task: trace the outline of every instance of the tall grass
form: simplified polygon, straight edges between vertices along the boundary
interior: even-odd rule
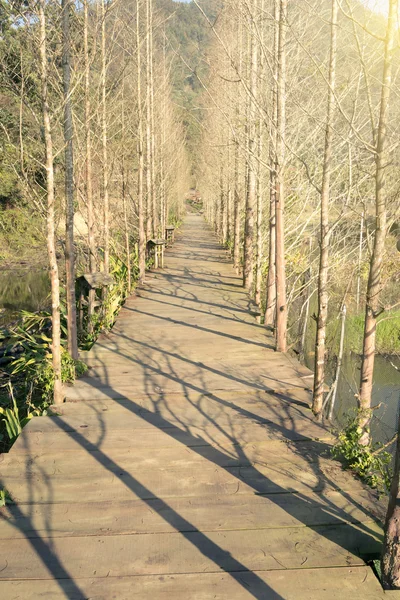
[[[51,403],[54,380],[52,365],[51,340],[51,316],[48,312],[30,313],[22,310],[20,319],[7,330],[0,333],[0,345],[2,349],[1,363],[0,396],[0,451],[7,451],[18,436],[25,424],[34,416],[45,414]],[[65,309],[62,311],[62,379],[64,383],[73,381],[78,376],[85,372],[86,366],[80,361],[73,360],[66,350],[66,320]]]
[[[378,351],[383,354],[396,354],[400,352],[400,311],[393,311],[389,313],[383,313],[378,320],[376,342]],[[345,348],[345,352],[353,352],[357,354],[361,354],[362,350],[364,330],[364,314],[349,315],[346,321]],[[333,354],[337,353],[339,344],[339,337],[338,332],[339,322],[335,320],[328,323],[327,336],[330,350]]]

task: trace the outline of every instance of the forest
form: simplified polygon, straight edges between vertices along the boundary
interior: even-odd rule
[[[137,285],[143,284],[150,261],[146,248],[149,240],[163,238],[167,225],[179,229],[187,210],[200,210],[231,258],[261,322],[275,336],[277,352],[291,353],[314,371],[312,410],[316,420],[340,424],[341,455],[370,483],[388,488],[393,471],[392,498],[398,495],[399,457],[389,469],[396,440],[400,359],[400,157],[399,0],[386,0],[374,6],[360,0],[197,0],[98,0],[0,0],[0,374],[1,448],[7,449],[30,419],[63,402],[63,385],[86,371],[78,352],[90,348],[101,331],[111,329],[121,306]],[[78,286],[84,275],[102,275],[100,287],[90,290],[87,304],[80,301]],[[400,565],[395,570],[389,559],[382,565],[389,586],[400,587]],[[192,191],[202,198],[202,206],[189,206]],[[390,381],[390,399],[378,389]],[[389,413],[391,422],[387,432],[382,424]],[[388,553],[396,533],[386,538]],[[389,375],[380,380],[380,364]],[[392,520],[400,508],[390,505]],[[12,304],[18,296],[23,310]]]

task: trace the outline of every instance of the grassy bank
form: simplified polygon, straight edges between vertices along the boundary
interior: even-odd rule
[[[19,206],[18,208],[0,209],[0,260],[1,266],[12,266],[21,262],[39,266],[47,265],[46,243],[43,225],[43,219],[34,212],[23,206]]]
[[[394,311],[389,313],[383,313],[378,320],[377,331],[377,351],[382,354],[393,355],[400,353],[400,311]],[[352,352],[357,354],[361,354],[362,350],[364,330],[364,314],[348,315],[346,320],[345,341],[345,352]],[[335,320],[328,323],[327,334],[328,346],[331,354],[337,354],[339,348],[340,326],[339,320]]]

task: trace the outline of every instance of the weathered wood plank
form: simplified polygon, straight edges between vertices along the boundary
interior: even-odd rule
[[[202,427],[185,429],[174,426],[162,430],[156,427],[112,431],[107,428],[106,419],[100,432],[95,429],[84,427],[75,432],[71,431],[65,435],[61,435],[62,428],[44,433],[36,431],[31,435],[28,427],[17,440],[13,447],[13,452],[31,453],[33,455],[46,449],[50,452],[55,452],[75,450],[82,448],[88,451],[100,450],[107,452],[107,448],[125,448],[129,446],[133,448],[143,448],[166,447],[178,445],[183,445],[190,448],[209,445],[219,445],[229,443],[244,444],[256,442],[281,441],[304,441],[308,439],[315,439],[331,443],[333,436],[316,428],[313,433],[307,423],[307,431],[301,431],[301,423],[298,427],[300,431],[296,431],[290,428],[269,427],[252,423],[247,423],[245,428],[240,431],[240,438],[235,437],[228,431],[221,431],[217,426],[206,429]]]
[[[384,520],[384,508],[372,491],[353,491],[349,494],[345,492],[327,491],[320,493],[305,493],[300,497],[295,494],[277,494],[273,496],[242,495],[239,502],[236,496],[208,496],[185,498],[170,498],[167,505],[159,499],[106,502],[78,502],[66,504],[43,504],[10,506],[0,509],[0,539],[14,539],[23,537],[54,536],[98,536],[143,533],[168,533],[179,530],[183,518],[186,523],[185,529],[193,531],[212,531],[298,527],[330,525],[344,523],[370,523],[377,519]]]
[[[223,405],[227,403],[239,409],[250,406],[254,408],[267,406],[277,408],[277,416],[287,411],[292,405],[300,409],[309,409],[312,401],[312,394],[306,390],[292,390],[282,394],[255,390],[245,392],[237,390],[201,393],[187,389],[184,393],[179,392],[170,394],[156,393],[134,394],[121,399],[117,402],[113,399],[96,400],[96,406],[104,408],[130,406],[132,410],[136,405],[149,410],[159,412],[165,407],[170,409],[174,408],[180,412],[185,412],[193,406],[201,405],[206,412],[214,405]],[[78,403],[80,413],[86,406],[93,410],[93,404],[89,398],[75,403],[70,400],[56,408],[51,409],[60,412],[67,415],[69,410],[76,412]]]
[[[107,399],[132,398],[147,392],[151,395],[158,393],[168,394],[185,393],[185,391],[196,391],[200,393],[218,393],[222,391],[240,390],[244,392],[261,391],[286,393],[293,390],[305,390],[311,388],[310,378],[303,380],[297,377],[288,378],[281,381],[269,380],[265,377],[261,381],[243,382],[237,382],[226,377],[213,377],[214,381],[203,382],[199,372],[189,372],[185,377],[168,374],[157,374],[150,368],[150,374],[138,372],[137,377],[130,383],[117,383],[110,385],[96,381],[95,378],[80,381],[77,385],[67,391],[67,400],[84,400],[95,399],[100,400]]]
[[[379,554],[381,541],[381,529],[370,523],[365,533],[365,526],[353,524],[312,528],[297,528],[211,532],[192,532],[178,533],[91,537],[78,538],[39,538],[8,540],[5,556],[0,559],[0,579],[39,579],[59,578],[64,577],[66,564],[70,577],[115,577],[139,575],[161,575],[179,573],[196,573],[247,570],[276,570],[292,568],[339,567],[365,564],[359,550],[366,556]]]
[[[257,598],[261,600],[342,600],[346,598],[353,600],[384,600],[389,596],[383,592],[371,569],[365,566],[353,567],[275,571],[199,574],[129,577],[111,577],[52,581],[48,580],[10,581],[0,581],[0,593],[9,600],[35,600],[40,597],[45,600],[87,600],[87,598],[99,600],[109,600],[113,598],[120,600],[187,600],[253,600]],[[400,600],[400,592],[392,592],[390,598]]]
[[[283,466],[289,463],[295,464],[301,468],[304,464],[318,469],[317,464],[330,464],[327,460],[329,453],[328,447],[323,443],[317,442],[300,442],[293,444],[270,442],[255,442],[247,444],[239,445],[228,443],[218,447],[210,445],[182,449],[181,445],[147,448],[130,446],[126,448],[118,448],[109,447],[104,455],[104,461],[108,464],[116,463],[126,468],[134,466],[136,471],[158,468],[166,465],[170,468],[204,466],[207,462],[217,466],[227,467],[255,465],[268,465]],[[52,453],[50,457],[48,451],[45,447],[42,452],[35,450],[31,453],[11,453],[7,455],[0,455],[0,468],[3,475],[17,474],[21,470],[27,473],[32,472],[33,468],[40,469],[41,473],[54,472],[55,466],[58,472],[62,472],[69,468],[72,460],[74,470],[79,471],[80,467],[90,464],[95,460],[90,454],[102,453],[101,448],[88,453],[83,451],[76,452],[73,459],[69,453],[64,452]]]
[[[163,408],[160,404],[158,413],[138,407],[126,405],[119,410],[97,410],[94,406],[91,412],[81,415],[79,409],[69,414],[62,414],[63,408],[60,409],[61,414],[48,417],[33,418],[26,431],[28,435],[38,432],[44,433],[54,431],[78,431],[89,428],[99,432],[104,430],[106,416],[107,422],[107,428],[115,431],[127,429],[146,429],[155,427],[160,430],[185,427],[189,428],[200,429],[206,433],[219,429],[222,433],[226,431],[226,436],[238,439],[238,434],[251,422],[253,427],[259,426],[273,430],[292,431],[307,437],[323,439],[331,436],[330,432],[312,419],[311,412],[306,409],[289,408],[279,416],[276,409],[269,407],[262,407],[258,410],[244,407],[216,405],[206,413],[202,406],[194,407],[189,407],[187,412],[176,414],[174,406],[167,403]]]
[[[328,462],[317,466],[304,464],[291,463],[267,466],[261,465],[223,468],[207,463],[199,468],[194,469],[192,465],[175,469],[164,465],[154,469],[143,470],[123,466],[108,460],[106,455],[93,453],[87,456],[87,461],[78,470],[74,470],[73,461],[66,472],[59,472],[56,464],[49,464],[48,474],[33,464],[31,470],[27,472],[23,478],[16,472],[8,474],[6,469],[2,479],[4,484],[16,501],[22,503],[37,503],[87,501],[108,501],[125,500],[137,497],[142,498],[199,497],[215,494],[240,495],[255,493],[259,494],[304,493],[337,489],[349,491],[362,489],[362,485],[349,473],[342,471],[340,467]]]

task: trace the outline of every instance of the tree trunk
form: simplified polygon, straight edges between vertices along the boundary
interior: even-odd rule
[[[309,286],[306,291],[307,297],[305,298],[304,311],[304,316],[303,321],[301,325],[300,338],[299,355],[299,359],[302,363],[304,361],[308,323],[309,318],[310,302],[311,294]],[[311,267],[308,271],[308,279],[311,279]]]
[[[223,167],[221,167],[220,174],[220,198],[219,225],[219,229],[218,233],[219,235],[220,241],[224,246],[226,242],[226,224],[227,226],[226,217],[226,194],[224,186],[224,172]]]
[[[240,255],[241,233],[240,203],[239,180],[239,145],[237,142],[235,145],[235,162],[234,185],[234,241],[233,260],[235,269],[237,273],[239,273],[240,267]]]
[[[87,211],[88,237],[89,259],[89,269],[92,274],[97,270],[97,250],[94,230],[95,226],[95,222],[93,200],[92,175],[92,151],[91,128],[90,78],[90,65],[89,42],[89,17],[88,13],[89,5],[89,0],[84,0],[84,52],[85,74],[85,148],[86,152],[85,177],[85,184]],[[90,335],[93,331],[94,302],[96,294],[95,290],[90,289],[89,293],[88,314],[88,332]]]
[[[320,230],[320,258],[318,284],[318,311],[315,353],[313,399],[312,410],[318,418],[322,416],[322,410],[324,399],[325,371],[326,339],[326,329],[328,314],[328,284],[329,250],[330,229],[329,220],[330,184],[332,153],[333,127],[335,100],[335,95],[337,40],[338,0],[332,0],[330,57],[329,68],[327,114],[325,134],[325,144],[323,166],[321,195]]]
[[[254,267],[254,221],[256,205],[256,196],[257,172],[255,159],[256,147],[256,108],[257,84],[258,44],[256,38],[256,29],[254,23],[256,16],[253,12],[251,16],[251,26],[250,73],[250,90],[248,120],[248,174],[246,192],[245,224],[244,235],[244,252],[243,283],[244,287],[251,292],[253,287]],[[252,7],[255,8],[255,2]]]
[[[263,150],[263,142],[262,137],[263,133],[263,124],[260,119],[257,129],[258,129],[257,152],[258,157],[257,172],[257,191],[256,195],[257,199],[256,203],[257,209],[257,220],[256,243],[256,272],[255,295],[255,302],[259,307],[261,304],[262,268],[262,252],[263,254],[262,235],[263,207],[263,187],[261,163]]]
[[[91,129],[90,77],[89,32],[88,34],[89,20],[88,10],[89,6],[89,0],[84,0],[84,44],[85,78],[85,135],[86,157],[85,182],[88,223],[89,268],[92,273],[96,271],[97,263],[97,256],[94,229],[95,220],[94,215],[93,199],[92,176],[92,152]]]
[[[270,198],[269,231],[269,249],[268,268],[266,296],[266,307],[264,325],[274,327],[276,322],[276,162],[277,140],[277,92],[278,70],[278,62],[277,58],[279,41],[279,16],[280,10],[278,0],[275,0],[274,7],[274,38],[273,61],[272,103],[271,109],[272,115],[270,135],[269,150],[270,182],[269,190]]]
[[[46,4],[45,0],[39,0],[39,30],[41,93],[43,120],[46,162],[47,223],[47,246],[50,270],[52,313],[52,362],[54,377],[54,383],[53,400],[55,404],[61,404],[63,400],[61,373],[61,337],[60,314],[59,276],[56,255],[55,222],[54,172],[52,135],[48,101],[48,65],[46,25],[45,8]]]
[[[122,184],[121,189],[122,197],[123,211],[125,242],[125,248],[127,271],[127,289],[129,294],[131,291],[131,269],[130,246],[129,224],[127,204],[126,189],[125,157],[125,72],[124,72],[122,84],[121,113],[121,174]],[[124,65],[125,63],[125,52],[124,54]]]
[[[359,246],[358,264],[357,275],[357,279],[356,302],[356,308],[358,313],[360,303],[361,281],[361,275],[362,253],[363,249],[364,217],[364,210],[361,215],[360,222]]]
[[[73,359],[78,360],[77,326],[76,315],[75,268],[74,227],[74,175],[73,152],[73,130],[70,81],[71,77],[70,44],[70,11],[72,6],[70,0],[62,0],[63,57],[62,55],[63,73],[64,111],[65,169],[65,194],[66,234],[65,247],[66,281],[67,318],[68,340],[68,351]]]
[[[138,1],[137,5],[136,28],[137,63],[137,90],[138,112],[138,192],[138,249],[139,271],[139,282],[143,282],[145,278],[146,237],[145,224],[143,190],[144,178],[144,161],[143,138],[143,118],[142,101],[141,68],[142,65],[141,56],[140,21],[140,5]]]
[[[284,212],[285,193],[284,186],[285,137],[286,121],[286,40],[287,18],[287,0],[280,0],[279,25],[278,59],[277,100],[277,130],[276,173],[275,211],[276,227],[276,343],[276,351],[287,352],[287,311],[286,288],[285,255]]]
[[[360,442],[368,445],[370,437],[369,432],[374,367],[376,344],[376,330],[381,288],[381,274],[384,255],[387,224],[387,217],[385,179],[385,169],[388,163],[386,148],[387,128],[392,78],[392,71],[393,55],[396,43],[396,27],[398,11],[398,0],[390,0],[388,20],[385,43],[383,71],[376,153],[375,196],[376,215],[375,219],[376,225],[373,250],[371,255],[369,276],[367,288],[365,322],[359,396],[358,405],[361,412],[360,419],[360,426],[365,430]]]
[[[151,52],[151,0],[146,0],[146,203],[147,221],[146,226],[148,239],[155,235],[154,228],[154,218],[153,193],[152,181],[153,183],[152,166],[152,147],[151,114],[151,63],[152,59]]]
[[[153,0],[149,0],[150,19],[149,24],[149,40],[150,44],[149,67],[150,99],[150,118],[151,140],[151,189],[152,207],[153,229],[155,238],[159,237],[159,207],[157,201],[156,186],[155,182],[156,176],[155,172],[156,154],[155,132],[154,113],[154,84],[153,61]]]
[[[345,330],[347,308],[345,304],[343,304],[340,317],[341,319],[341,329],[339,350],[337,366],[335,375],[335,379],[333,383],[332,390],[332,398],[330,404],[328,418],[332,422],[338,387],[339,382],[343,359],[344,348]]]
[[[105,0],[101,0],[101,17],[102,21],[101,34],[101,60],[102,64],[101,75],[102,105],[102,155],[103,163],[102,167],[103,181],[103,200],[104,222],[104,269],[105,273],[109,273],[109,251],[110,245],[109,222],[109,201],[108,178],[108,151],[107,128],[107,116],[106,93],[106,77],[107,73],[106,66],[106,29],[105,25],[106,9]]]
[[[388,507],[385,525],[385,532],[381,562],[382,584],[385,589],[400,589],[400,492],[399,488],[400,466],[400,413],[398,419],[398,430],[395,459],[394,471],[390,490]]]
[[[234,209],[234,243],[233,258],[234,264],[237,274],[240,274],[241,260],[241,234],[242,230],[241,225],[241,206],[240,183],[239,143],[240,144],[239,134],[237,132],[235,142],[234,173],[234,189],[233,193]],[[240,18],[239,16],[237,25],[238,49],[238,56],[239,72],[242,72],[243,54],[243,25],[241,16]],[[241,95],[241,88],[239,88],[235,117],[237,125],[240,123]]]

